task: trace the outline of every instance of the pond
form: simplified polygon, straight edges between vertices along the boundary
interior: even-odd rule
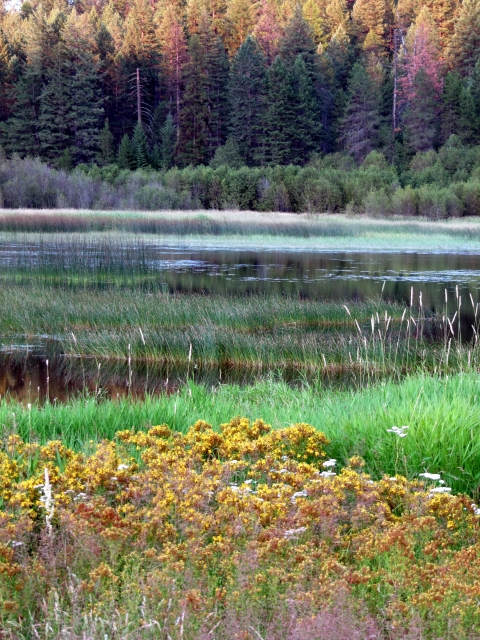
[[[128,297],[128,289],[167,290],[171,292],[263,296],[267,294],[340,301],[383,299],[399,302],[403,305],[418,305],[420,296],[424,307],[441,315],[445,309],[445,296],[448,296],[448,312],[452,317],[458,305],[457,294],[462,300],[462,335],[469,336],[474,318],[472,303],[480,300],[480,254],[468,252],[443,253],[413,252],[389,252],[261,250],[239,250],[220,247],[206,250],[149,243],[30,242],[21,241],[17,243],[0,244],[0,286],[21,286],[26,282],[40,283],[44,286],[65,287],[121,288]],[[40,341],[36,351],[22,362],[5,357],[0,365],[0,396],[10,394],[24,401],[47,397],[61,401],[80,388],[96,394],[99,389],[111,396],[133,393],[174,391],[184,378],[181,371],[173,375],[159,369],[155,374],[136,369],[129,382],[124,363],[108,374],[106,370],[97,375],[94,364],[84,363],[67,367],[58,359],[47,367]],[[8,353],[8,345],[4,345],[3,351]]]

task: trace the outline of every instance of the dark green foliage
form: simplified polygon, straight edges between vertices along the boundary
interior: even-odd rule
[[[357,63],[353,67],[348,83],[347,102],[341,129],[341,137],[345,150],[358,161],[362,161],[375,147],[378,137],[378,130],[380,122],[379,115],[379,98],[377,86],[366,72],[363,66]]]
[[[277,57],[268,71],[268,109],[266,117],[267,145],[267,157],[268,163],[274,165],[290,163],[292,158],[291,147],[293,130],[296,125],[295,118],[295,97],[292,76],[281,58]]]
[[[134,169],[136,166],[136,160],[134,156],[133,149],[130,140],[129,136],[125,134],[122,139],[119,148],[117,162],[118,166],[122,169]]]
[[[458,135],[465,143],[473,143],[477,127],[477,117],[475,111],[475,107],[471,91],[457,74],[449,72],[445,79],[442,98],[441,134],[441,141],[444,142],[452,135]]]
[[[174,162],[175,147],[176,141],[176,128],[174,124],[172,115],[169,113],[162,128],[161,128],[160,133],[161,143],[160,150],[159,167],[166,171],[171,168]]]
[[[232,62],[229,86],[230,112],[230,134],[237,141],[241,155],[247,164],[251,165],[261,160],[264,154],[264,119],[266,108],[266,66],[265,59],[254,39],[250,35],[239,49]]]
[[[190,164],[195,165],[205,163],[208,157],[207,147],[209,134],[208,129],[208,77],[206,69],[206,54],[199,37],[195,35],[191,39],[189,45],[189,58],[184,70],[184,92],[180,115],[180,135],[178,144],[177,155],[179,164],[186,166]]]
[[[235,139],[230,136],[224,145],[217,148],[214,157],[210,163],[210,166],[215,169],[221,166],[227,166],[233,169],[239,169],[244,163],[241,157],[238,145]]]
[[[101,166],[105,166],[113,163],[115,160],[114,139],[109,127],[108,117],[105,121],[104,126],[100,134],[99,139],[99,143],[100,151],[97,157],[98,164]]]
[[[148,144],[144,129],[141,122],[137,122],[136,124],[131,142],[131,146],[134,163],[134,167],[138,169],[150,167]]]

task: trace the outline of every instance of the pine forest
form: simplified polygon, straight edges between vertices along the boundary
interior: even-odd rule
[[[382,152],[389,163],[405,168],[415,155],[438,149],[454,136],[458,144],[475,145],[480,141],[480,0],[306,0],[300,4],[293,0],[78,0],[70,3],[63,0],[26,1],[19,7],[0,3],[0,144],[6,156],[37,157],[54,167],[68,170],[78,165],[117,166],[121,169],[153,168],[159,170],[201,165],[266,167],[281,165],[307,165],[313,159],[340,152],[360,163],[373,151]]]

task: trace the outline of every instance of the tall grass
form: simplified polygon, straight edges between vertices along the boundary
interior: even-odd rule
[[[344,463],[353,455],[363,456],[369,472],[375,477],[399,473],[412,478],[425,471],[440,473],[452,489],[478,495],[480,480],[480,381],[477,373],[443,377],[411,376],[399,383],[388,381],[360,390],[333,391],[320,383],[291,386],[273,378],[261,381],[251,386],[221,385],[211,388],[191,382],[171,396],[147,397],[141,401],[126,399],[99,401],[96,397],[77,398],[64,405],[46,404],[42,406],[34,403],[29,407],[4,399],[0,403],[0,422],[3,440],[9,433],[19,433],[22,437],[43,442],[60,438],[65,445],[80,451],[90,451],[90,441],[113,438],[118,429],[146,429],[152,425],[165,423],[177,430],[184,432],[199,419],[204,419],[216,428],[237,414],[253,419],[262,418],[276,428],[299,422],[308,422],[326,434],[331,442],[327,449],[328,455]],[[402,439],[387,430],[391,427],[409,425],[408,435]]]
[[[340,303],[271,296],[235,297],[170,294],[115,290],[65,289],[55,290],[34,286],[8,287],[0,291],[0,303],[4,311],[0,318],[0,333],[3,337],[4,351],[22,358],[27,346],[41,345],[48,356],[62,355],[74,363],[82,363],[82,375],[92,366],[96,378],[98,362],[115,363],[120,371],[127,366],[142,370],[147,364],[162,369],[165,377],[183,369],[199,375],[218,371],[217,380],[230,371],[262,375],[270,371],[279,371],[289,380],[303,373],[311,377],[362,383],[387,375],[401,376],[415,371],[450,372],[475,369],[479,364],[478,326],[472,340],[465,341],[457,308],[462,300],[453,301],[443,314],[433,314],[418,303],[406,308],[379,300],[345,306]],[[477,306],[469,310],[476,324],[479,319]]]

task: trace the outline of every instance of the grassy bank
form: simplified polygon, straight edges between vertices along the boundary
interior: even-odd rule
[[[230,385],[207,388],[201,385],[190,384],[172,396],[148,397],[143,401],[120,400],[99,402],[94,398],[72,400],[67,405],[24,406],[3,400],[0,406],[0,422],[3,434],[18,433],[24,438],[44,442],[60,438],[65,445],[79,451],[87,451],[103,438],[112,439],[117,431],[124,429],[145,429],[152,425],[166,423],[173,429],[184,432],[201,417],[216,428],[233,416],[242,415],[254,420],[260,417],[277,429],[293,423],[308,422],[324,433],[331,442],[326,449],[329,455],[344,463],[353,455],[364,456],[367,471],[376,477],[401,473],[412,479],[422,471],[442,472],[444,478],[455,490],[476,494],[480,480],[478,461],[480,454],[480,383],[477,373],[443,378],[421,376],[408,378],[399,384],[389,381],[358,391],[333,391],[320,385],[309,385],[295,388],[278,381],[263,381],[249,387]],[[390,427],[409,425],[408,437],[400,438],[387,431]]]
[[[92,212],[77,210],[60,211],[0,210],[0,240],[4,242],[28,239],[57,242],[60,235],[65,242],[82,239],[92,242],[108,242],[131,241],[169,245],[215,247],[250,248],[267,247],[287,249],[324,250],[380,250],[457,251],[480,251],[480,224],[477,218],[468,218],[434,221],[406,218],[387,219],[347,215],[268,213],[243,211],[161,212]]]

